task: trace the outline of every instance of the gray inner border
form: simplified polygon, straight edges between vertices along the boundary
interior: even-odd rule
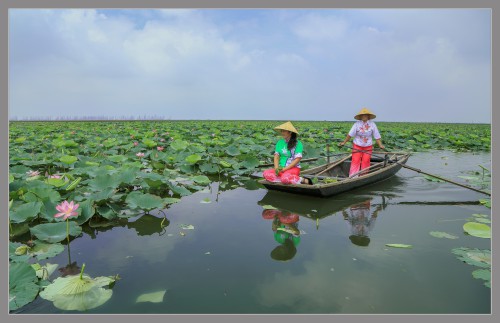
[[[3,104],[0,110],[1,134],[0,151],[2,171],[0,175],[1,189],[3,217],[6,222],[8,211],[8,131],[8,8],[15,8],[492,8],[492,84],[499,84],[498,66],[493,65],[493,53],[499,53],[500,40],[496,32],[499,28],[495,22],[499,15],[494,9],[500,10],[500,1],[480,0],[473,1],[457,0],[452,1],[440,0],[399,1],[395,0],[359,0],[354,3],[324,0],[299,1],[295,0],[235,0],[145,0],[141,1],[127,0],[75,0],[70,2],[59,0],[7,0],[0,2],[0,62],[1,76],[0,97]],[[492,321],[497,312],[493,300],[498,300],[498,288],[492,288],[492,315],[343,315],[339,314],[325,315],[211,315],[159,315],[153,314],[123,315],[72,315],[70,319],[78,322],[96,318],[100,321],[134,322],[138,320],[157,321],[173,320],[177,322],[203,321],[208,322],[249,322],[257,320],[268,321],[301,322],[305,320],[326,321],[337,320],[355,322],[366,320],[373,322],[419,322],[425,320],[445,322],[475,322]],[[4,244],[0,251],[0,259],[2,259],[0,289],[4,291],[0,317],[2,322],[21,321],[35,319],[39,322],[61,322],[67,319],[69,315],[8,315],[8,226],[5,221],[0,227],[1,235],[4,239]],[[498,131],[492,128],[492,160],[498,160],[499,151],[496,146]],[[494,196],[500,188],[495,181],[497,164],[492,162],[493,175],[492,189]],[[493,99],[499,97],[492,91],[491,117],[493,125],[500,116],[493,108]],[[498,225],[493,221],[493,236],[499,233]],[[499,260],[493,257],[494,277]],[[500,206],[499,202],[492,200],[493,210]]]

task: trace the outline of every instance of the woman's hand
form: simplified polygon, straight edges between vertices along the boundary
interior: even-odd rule
[[[382,143],[380,138],[378,139],[376,139],[376,141],[380,149],[385,150],[385,147]]]
[[[340,142],[338,145],[338,147],[342,147],[347,143],[345,142]]]

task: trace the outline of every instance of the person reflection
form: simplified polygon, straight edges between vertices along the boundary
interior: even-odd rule
[[[261,216],[265,219],[273,220],[272,225],[272,229],[274,233],[274,240],[280,244],[272,250],[270,255],[272,259],[280,261],[286,261],[292,259],[295,255],[297,251],[296,247],[300,241],[300,231],[298,228],[299,216],[296,214],[284,211],[275,209],[271,210],[264,210]]]
[[[382,209],[382,205],[378,205],[371,214],[371,199],[367,199],[369,200],[363,202],[352,205],[349,208],[349,213],[346,208],[342,212],[344,219],[349,225],[351,230],[351,234],[349,238],[352,243],[359,246],[368,246],[370,242],[369,233],[373,228],[379,211]]]

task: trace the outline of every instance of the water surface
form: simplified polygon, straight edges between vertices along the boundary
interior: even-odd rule
[[[490,214],[486,207],[465,203],[485,198],[481,194],[446,183],[429,182],[413,171],[402,169],[397,176],[378,184],[330,198],[305,197],[267,190],[250,185],[218,192],[218,183],[212,183],[210,191],[194,193],[164,211],[169,223],[163,230],[160,225],[164,215],[160,211],[138,218],[124,220],[115,227],[86,228],[82,236],[71,242],[71,260],[80,265],[86,263],[86,272],[92,276],[119,274],[123,278],[115,284],[112,300],[89,313],[490,313],[490,291],[481,280],[473,279],[471,273],[476,268],[461,262],[450,251],[454,247],[490,248],[490,240],[466,236],[461,226],[472,213]],[[476,165],[490,166],[490,154],[433,152],[413,154],[407,164],[456,180],[468,170],[479,169]],[[50,303],[39,298],[20,310],[24,313],[62,313]],[[299,221],[294,225],[284,225],[277,219],[266,219],[271,213],[264,210],[263,205],[271,205],[282,211],[282,216],[299,215]],[[163,303],[135,303],[139,295],[166,289]],[[455,240],[430,237],[429,231],[444,231],[460,237]],[[68,263],[68,254],[64,253],[47,261],[64,266]],[[413,249],[386,248],[387,243],[413,244]],[[180,230],[180,224],[192,224],[195,230]],[[208,197],[213,201],[208,204],[199,202]],[[460,206],[447,202],[466,202]]]

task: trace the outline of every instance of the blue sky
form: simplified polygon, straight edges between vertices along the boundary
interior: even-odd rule
[[[444,9],[273,10],[38,10],[11,9],[9,13],[9,111],[11,116],[24,117],[34,116],[159,115],[174,119],[233,119],[352,120],[354,114],[364,106],[373,110],[381,121],[490,122],[491,108],[491,19],[489,10],[465,9]]]

